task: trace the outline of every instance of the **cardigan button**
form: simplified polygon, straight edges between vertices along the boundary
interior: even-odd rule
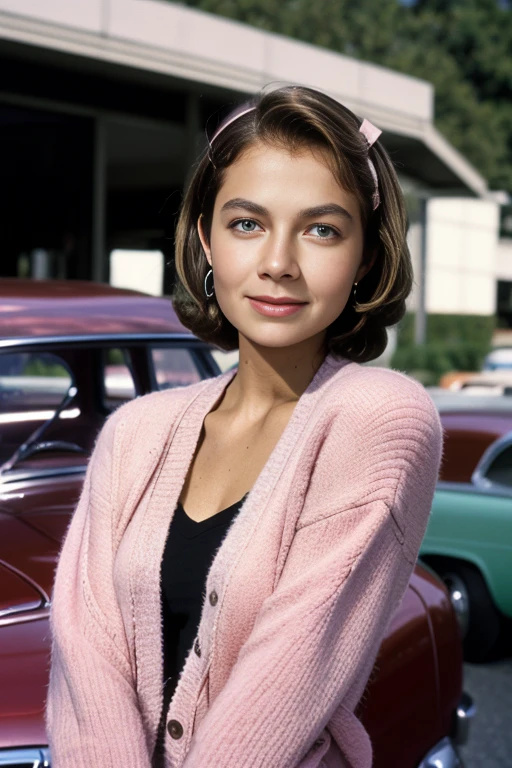
[[[198,638],[197,637],[194,643],[194,651],[199,658],[201,655],[201,649]]]
[[[210,593],[209,597],[209,601],[212,606],[214,606],[217,604],[218,600],[218,596],[216,591],[214,590]]]
[[[172,738],[176,740],[180,739],[183,735],[183,727],[179,721],[175,720],[170,720],[167,725],[167,729],[169,734]]]

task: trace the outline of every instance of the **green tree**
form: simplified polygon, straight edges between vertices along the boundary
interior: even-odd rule
[[[435,121],[440,130],[480,171],[494,187],[512,190],[512,12],[510,4],[496,0],[417,0],[410,5],[394,0],[291,0],[186,0],[186,4],[358,58],[376,63],[432,82],[435,87]]]

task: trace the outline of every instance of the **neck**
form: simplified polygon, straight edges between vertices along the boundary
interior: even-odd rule
[[[222,404],[222,408],[247,411],[254,415],[268,413],[276,407],[297,401],[309,385],[325,358],[324,338],[314,337],[299,344],[284,348],[273,348],[258,346],[240,334],[239,339],[240,356],[238,372],[230,384]]]

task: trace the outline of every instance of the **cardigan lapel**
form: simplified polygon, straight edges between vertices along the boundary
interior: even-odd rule
[[[135,644],[134,650],[138,697],[146,732],[154,737],[148,747],[153,751],[162,703],[163,664],[160,567],[168,529],[200,436],[204,419],[208,412],[212,410],[236,372],[234,369],[214,378],[188,402],[175,423],[162,450],[155,473],[146,490],[147,498],[142,498],[138,508],[142,514],[138,524],[138,532],[134,539],[134,547],[130,557],[129,574]]]
[[[144,510],[130,564],[130,576],[135,634],[135,657],[137,673],[137,689],[142,716],[148,733],[156,736],[162,702],[163,665],[160,568],[168,529],[199,440],[205,418],[220,399],[236,371],[230,371],[214,379],[184,409],[168,441],[154,478],[148,490],[149,503],[140,505]],[[240,552],[244,549],[273,490],[302,434],[309,419],[323,395],[324,385],[337,371],[348,363],[346,359],[338,360],[328,355],[297,403],[288,423],[245,501],[216,556],[209,575],[215,571],[217,590],[221,596],[229,581],[230,573]],[[149,747],[154,748],[154,738]]]

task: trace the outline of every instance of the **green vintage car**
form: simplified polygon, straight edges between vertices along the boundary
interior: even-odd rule
[[[458,617],[463,639],[465,658],[469,661],[484,661],[510,642],[512,622],[512,396],[474,397],[459,395],[434,395],[445,430],[445,446],[440,478],[436,491],[430,520],[420,553],[421,559],[441,577],[447,586]]]

